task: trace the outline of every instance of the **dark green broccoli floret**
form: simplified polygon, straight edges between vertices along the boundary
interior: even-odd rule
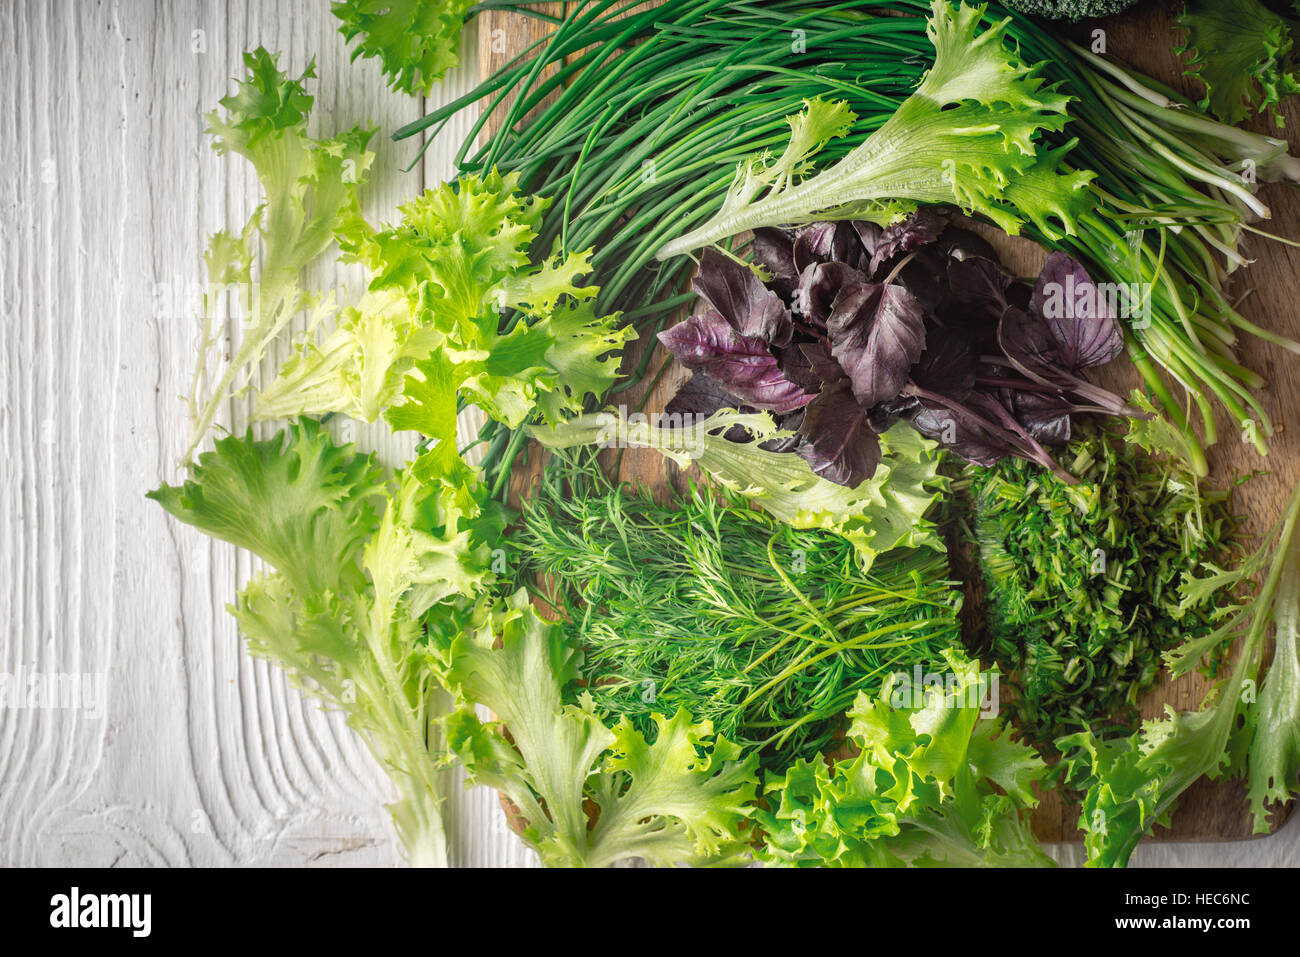
[[[1137,0],[1001,0],[1002,5],[1022,13],[1052,19],[1063,19],[1078,20],[1088,18],[1108,17],[1121,12],[1134,5]]]

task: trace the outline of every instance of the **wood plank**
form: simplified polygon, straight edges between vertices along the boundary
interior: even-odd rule
[[[1236,477],[1264,467],[1271,471],[1237,491],[1237,508],[1247,518],[1243,532],[1248,541],[1271,527],[1300,476],[1300,437],[1285,428],[1300,412],[1300,384],[1295,376],[1277,375],[1282,363],[1300,361],[1282,350],[1242,336],[1241,351],[1245,364],[1270,380],[1266,402],[1279,430],[1265,462],[1250,447],[1236,440],[1241,428],[1220,422],[1223,439],[1210,451],[1211,483],[1226,488]],[[1138,11],[1110,20],[1061,26],[1082,42],[1092,42],[1095,30],[1103,30],[1109,54],[1192,95],[1196,85],[1183,78],[1173,50],[1176,33],[1172,22],[1179,3],[1147,2]],[[1300,317],[1294,308],[1300,297],[1300,251],[1281,244],[1253,240],[1248,244],[1259,260],[1235,280],[1234,294],[1252,293],[1242,308],[1247,319],[1300,339]],[[1134,860],[1151,858],[1150,842],[1234,840],[1252,837],[1243,783],[1200,780],[1187,791],[1173,817],[1172,828],[1158,828]],[[662,496],[684,485],[682,472],[651,450],[622,449],[620,478]],[[1035,815],[1034,826],[1041,839],[1051,842],[1080,842],[1077,806],[1063,805],[1058,794],[1051,793]],[[1195,675],[1172,686],[1165,679],[1143,699],[1142,712],[1147,718],[1161,714],[1167,703],[1180,710],[1198,708],[1209,686]],[[1265,185],[1260,193],[1274,210],[1269,228],[1290,239],[1300,238],[1300,194],[1285,187]],[[1010,268],[1022,275],[1036,274],[1046,254],[1035,244],[982,230],[998,247]],[[499,30],[507,40],[511,56],[539,34],[539,25],[506,11],[491,11],[484,15],[485,30]],[[527,469],[517,469],[511,484],[514,501],[528,497],[545,458],[534,448]],[[645,401],[645,409],[662,409],[688,374],[676,365]],[[1106,384],[1127,391],[1140,383],[1135,369],[1124,362],[1106,373]],[[1287,101],[1287,131],[1300,128],[1300,97]],[[645,390],[638,387],[625,393],[630,408],[642,400]],[[1273,814],[1273,829],[1279,827],[1291,810],[1291,805]],[[650,368],[656,369],[666,354],[658,347]],[[1261,120],[1254,125],[1258,131],[1278,135]],[[486,77],[489,65],[504,59],[499,50],[495,59],[483,62]]]

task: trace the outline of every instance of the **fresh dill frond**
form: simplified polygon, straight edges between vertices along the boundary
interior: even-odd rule
[[[560,614],[574,644],[585,649],[584,685],[572,694],[590,693],[603,720],[626,718],[651,733],[650,715],[685,708],[732,740],[760,748],[767,767],[778,768],[828,749],[843,728],[843,716],[860,690],[875,695],[890,672],[942,666],[942,651],[959,643],[960,591],[949,578],[947,556],[940,551],[900,549],[880,555],[868,574],[861,571],[850,542],[831,532],[792,529],[733,495],[695,486],[666,504],[609,483],[589,450],[554,457],[513,541],[519,581],[547,600]]]

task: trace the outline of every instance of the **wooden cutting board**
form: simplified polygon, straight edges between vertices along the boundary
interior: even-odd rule
[[[1300,420],[1300,356],[1244,336],[1238,350],[1241,362],[1269,380],[1263,399],[1278,431],[1266,460],[1237,438],[1237,430],[1220,417],[1221,442],[1209,451],[1211,484],[1227,488],[1237,476],[1268,469],[1236,492],[1236,511],[1245,516],[1244,534],[1249,545],[1273,525],[1300,478],[1300,428],[1287,428]],[[1196,83],[1185,79],[1173,50],[1181,36],[1174,23],[1181,2],[1143,0],[1135,10],[1107,20],[1056,24],[1065,33],[1090,46],[1097,30],[1103,30],[1107,53],[1195,97]],[[1246,245],[1255,262],[1235,277],[1228,292],[1242,300],[1241,313],[1260,325],[1300,340],[1300,250],[1258,237]],[[1252,837],[1244,782],[1199,780],[1183,795],[1169,828],[1157,827],[1150,839],[1192,841],[1233,840]],[[549,31],[544,22],[505,11],[489,10],[478,18],[479,64],[484,77]],[[684,484],[682,472],[651,450],[627,449],[622,456],[620,477],[666,495]],[[1080,841],[1078,806],[1063,804],[1056,793],[1048,793],[1033,817],[1034,830],[1044,842]],[[1198,708],[1209,687],[1199,675],[1189,676],[1172,685],[1164,680],[1143,699],[1143,717],[1160,715],[1167,704],[1181,711]],[[1259,193],[1272,210],[1272,220],[1260,226],[1289,240],[1300,241],[1300,190],[1266,184]],[[1035,275],[1046,255],[1036,244],[988,231],[1008,267],[1017,275]],[[1300,153],[1300,96],[1286,103],[1286,125],[1280,132],[1258,118],[1251,127],[1255,131],[1290,138],[1293,153]],[[1140,383],[1136,371],[1121,358],[1098,378],[1123,395]],[[643,407],[661,410],[688,374],[674,366]],[[512,480],[512,499],[527,498],[543,457],[534,452]],[[1274,831],[1285,820],[1293,805],[1288,805],[1271,816]],[[628,407],[635,407],[645,392],[636,388],[627,394]],[[543,4],[540,9],[559,9],[562,4]],[[650,367],[657,370],[662,357],[657,355]]]

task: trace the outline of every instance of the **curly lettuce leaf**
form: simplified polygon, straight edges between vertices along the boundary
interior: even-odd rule
[[[374,132],[357,127],[331,139],[314,139],[305,132],[313,97],[305,91],[304,81],[315,76],[313,64],[296,80],[279,71],[277,56],[259,48],[243,57],[249,73],[221,103],[225,113],[215,111],[207,117],[216,152],[245,156],[257,172],[265,198],[238,236],[224,231],[214,236],[207,257],[210,289],[206,301],[203,333],[190,402],[194,424],[186,457],[197,447],[227,400],[248,386],[241,378],[251,371],[280,337],[292,318],[306,308],[318,314],[329,309],[329,302],[303,288],[299,274],[334,243],[336,235],[351,233],[362,219],[357,192],[375,155],[366,148]],[[215,385],[209,388],[209,372],[222,348],[213,326],[212,308],[223,289],[232,290],[245,317],[239,342]],[[263,268],[254,284],[254,264],[260,260]]]
[[[943,688],[911,689],[901,697],[899,676],[891,676],[876,700],[860,693],[852,710],[848,739],[859,752],[834,764],[799,762],[767,789],[767,808],[756,811],[755,820],[765,833],[764,861],[783,866],[1052,866],[1031,832],[1028,811],[1038,803],[1032,787],[1046,775],[1046,765],[1030,747],[1012,742],[993,720],[979,717],[987,685],[982,684],[978,664],[949,651],[945,659],[954,681]]]
[[[232,609],[252,652],[284,668],[301,687],[343,711],[398,786],[400,798],[389,808],[412,863],[446,864],[438,765],[428,746],[433,693],[422,617],[437,606],[464,604],[491,583],[489,549],[503,523],[471,469],[448,475],[434,450],[424,453],[394,479],[386,480],[372,458],[336,444],[315,422],[303,419],[270,439],[227,437],[199,457],[181,487],[164,485],[149,495],[177,518],[215,537],[248,549],[273,567],[247,584]]]
[[[228,541],[261,557],[284,574],[297,591],[310,595],[360,586],[359,547],[377,526],[383,491],[382,473],[371,457],[355,455],[350,447],[339,447],[314,421],[306,420],[266,440],[232,436],[217,441],[213,451],[202,453],[181,487],[165,485],[148,494],[171,514],[211,536]]]
[[[351,58],[377,58],[392,89],[399,92],[428,95],[434,84],[459,63],[458,38],[473,4],[472,0],[341,0],[332,4],[332,12],[340,21],[339,31],[348,42],[357,41],[352,51]]]
[[[655,716],[657,734],[650,742],[626,722],[607,729],[590,709],[563,705],[562,688],[578,676],[579,653],[564,642],[561,631],[538,618],[522,590],[500,606],[481,605],[459,629],[446,629],[434,637],[435,669],[459,706],[444,722],[447,745],[467,770],[467,785],[487,785],[498,789],[518,807],[524,820],[523,837],[547,866],[605,866],[636,857],[660,866],[739,863],[745,851],[743,828],[756,788],[756,754],[743,759],[735,745],[713,734],[709,722],[694,723],[683,710],[671,718]],[[484,723],[473,706],[488,706],[500,722]]]
[[[777,429],[768,413],[742,413],[725,408],[707,418],[680,425],[625,418],[609,411],[578,416],[553,427],[530,429],[530,434],[546,447],[556,448],[617,443],[654,449],[684,469],[695,461],[714,481],[756,503],[778,519],[796,528],[818,528],[836,532],[853,543],[864,569],[869,569],[877,555],[896,547],[945,547],[933,524],[924,517],[944,486],[937,469],[941,454],[937,445],[904,424],[897,424],[880,437],[883,457],[871,477],[855,487],[841,486],[818,476],[798,453],[765,451],[759,444],[788,434]],[[737,426],[754,436],[750,442],[734,442],[724,436]]]
[[[482,178],[470,175],[426,192],[402,207],[402,222],[379,230],[357,227],[344,240],[345,255],[366,265],[374,275],[367,293],[319,342],[304,340],[275,381],[258,395],[258,415],[265,417],[337,412],[371,421],[383,413],[395,429],[414,429],[440,439],[454,439],[454,409],[457,395],[513,428],[539,409],[548,422],[580,409],[588,395],[601,396],[616,379],[621,347],[635,332],[629,327],[618,329],[618,316],[598,316],[590,304],[598,289],[579,284],[590,269],[590,251],[551,256],[533,264],[532,248],[546,200],[517,193],[518,174],[503,176],[494,170]],[[500,331],[506,309],[516,317],[511,329]]]
[[[987,8],[933,0],[927,33],[935,49],[935,61],[917,89],[877,131],[837,163],[808,177],[814,152],[827,138],[843,132],[854,117],[846,110],[813,100],[792,124],[791,147],[774,162],[761,157],[742,162],[721,211],[708,223],[658,250],[662,260],[750,229],[830,219],[867,219],[889,221],[916,204],[956,204],[968,213],[986,216],[1008,233],[1017,234],[1027,217],[1054,234],[1074,232],[1079,216],[1092,202],[1085,188],[1088,174],[1070,173],[1061,167],[1062,150],[1038,152],[1040,133],[1063,129],[1069,97],[1047,85],[1006,40],[1008,18],[979,29]],[[1019,182],[1024,211],[1008,203],[1008,191]]]
[[[1256,114],[1267,113],[1280,128],[1285,124],[1280,107],[1283,98],[1300,91],[1300,59],[1294,47],[1296,19],[1275,12],[1259,0],[1188,0],[1177,21],[1185,33],[1183,44],[1175,51],[1187,55],[1187,75],[1197,78],[1206,89],[1199,105],[1228,124],[1237,124]]]

